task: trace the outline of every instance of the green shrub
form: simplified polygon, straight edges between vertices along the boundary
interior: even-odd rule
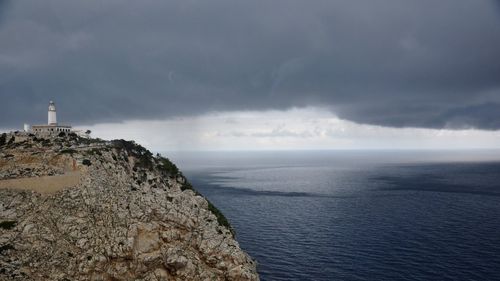
[[[91,161],[87,159],[84,159],[82,162],[83,165],[90,166],[91,165]]]
[[[145,148],[139,145],[132,141],[126,141],[122,139],[117,140],[112,140],[112,144],[115,149],[124,150],[126,151],[128,155],[136,157],[139,161],[135,165],[134,169],[140,168],[152,170],[154,168],[152,159],[153,157],[152,153]]]
[[[71,155],[77,152],[76,150],[72,149],[64,149],[59,152],[62,154],[71,154]]]
[[[46,147],[51,146],[51,143],[50,139],[42,139],[42,146]]]
[[[10,229],[14,228],[17,222],[15,221],[2,221],[4,222],[0,222],[0,229]]]
[[[88,152],[87,153],[91,155],[95,155],[102,156],[102,154],[99,149],[93,148],[95,149],[88,150]]]
[[[135,165],[135,167],[138,167],[150,170],[154,169],[153,168],[152,155],[148,150],[148,152],[139,156],[139,160]]]
[[[6,143],[6,137],[7,137],[6,133],[2,133],[4,134],[1,134],[0,139],[0,146],[4,146]]]
[[[113,140],[112,143],[113,147],[120,149],[127,150],[125,151],[130,152],[135,148],[139,146],[132,141],[128,141],[121,139],[118,140]]]
[[[225,227],[229,229],[233,236],[234,236],[234,231],[232,227],[227,219],[218,208],[215,207],[209,200],[205,198],[206,199],[208,203],[208,207],[211,212],[215,215],[219,224],[220,225]]]
[[[91,138],[77,137],[76,140],[80,143],[88,145],[93,144],[98,144],[105,143],[105,141],[99,138]]]
[[[167,174],[167,175],[174,176],[178,174],[179,174],[179,170],[177,166],[167,158],[159,156],[158,159],[160,162],[160,163],[157,167],[159,170]]]
[[[8,250],[12,250],[15,248],[11,245],[9,244],[5,244],[7,245],[0,246],[0,254],[3,254],[3,252]]]
[[[200,195],[193,187],[190,182],[189,183],[186,179],[185,182],[181,185],[181,189],[182,191],[187,190],[192,190],[198,195]]]

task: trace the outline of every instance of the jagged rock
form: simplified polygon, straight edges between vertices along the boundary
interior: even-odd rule
[[[132,142],[82,139],[75,136],[55,137],[48,139],[38,139],[34,136],[9,134],[5,139],[14,141],[0,145],[0,280],[258,280],[255,262],[241,250],[227,222],[206,199],[193,190],[187,180],[168,159],[153,155],[142,147]]]

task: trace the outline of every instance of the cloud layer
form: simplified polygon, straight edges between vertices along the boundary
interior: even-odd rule
[[[191,116],[217,111],[286,109],[291,107],[316,106],[327,108],[342,118],[361,123],[400,127],[500,129],[500,11],[497,1],[442,0],[314,1],[283,0],[271,1],[194,0],[164,1],[101,1],[93,0],[79,1],[51,0],[42,2],[34,0],[18,1],[0,0],[0,96],[4,105],[0,114],[0,127],[15,126],[23,122],[43,122],[49,98],[55,100],[67,121],[79,124],[86,124],[136,119],[161,119],[179,116]]]
[[[161,121],[129,121],[122,123],[104,123],[89,127],[85,126],[80,129],[91,129],[93,136],[108,139],[120,138],[133,139],[155,151],[210,150],[285,150],[308,149],[478,149],[500,149],[500,131],[427,129],[405,128],[392,128],[370,125],[363,125],[339,119],[328,111],[320,108],[307,107],[286,110],[230,112],[207,114],[195,117],[177,118]]]

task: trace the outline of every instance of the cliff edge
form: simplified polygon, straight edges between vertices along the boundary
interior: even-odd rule
[[[21,133],[0,135],[0,280],[252,280],[258,280],[255,262],[241,250],[226,219],[213,205],[195,191],[174,164],[159,155],[153,156],[151,152],[133,142],[121,140],[109,141],[81,138],[75,135],[62,133],[57,137],[43,138]]]

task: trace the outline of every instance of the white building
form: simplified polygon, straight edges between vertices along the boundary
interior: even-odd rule
[[[31,132],[38,134],[58,134],[62,132],[64,132],[68,133],[72,131],[72,127],[68,125],[60,125],[57,123],[57,119],[55,103],[52,101],[50,101],[48,109],[48,124],[46,125],[34,125],[30,128],[28,124],[25,124],[25,131],[28,130]]]

